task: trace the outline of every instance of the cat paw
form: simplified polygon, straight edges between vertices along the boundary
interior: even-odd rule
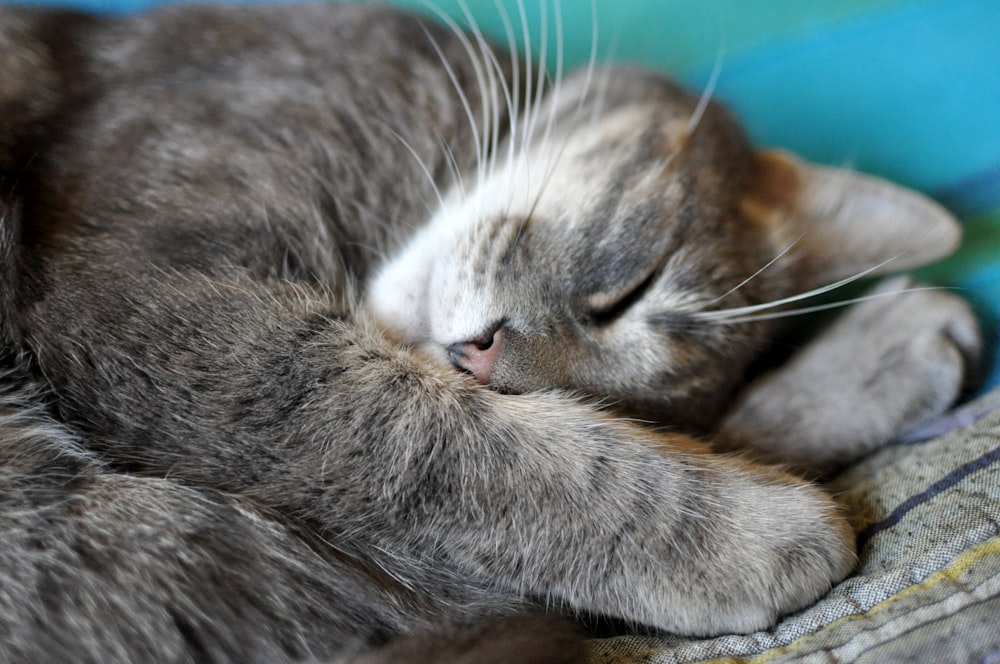
[[[750,387],[724,422],[721,435],[746,445],[768,459],[789,463],[798,468],[824,471],[857,458],[943,413],[959,396],[980,356],[981,339],[975,316],[963,299],[943,290],[914,288],[910,278],[899,277],[883,281],[870,295],[875,296],[849,310],[781,368]]]
[[[673,600],[666,605],[671,612],[667,630],[693,636],[709,636],[730,633],[748,633],[772,627],[780,618],[808,606],[822,598],[856,566],[855,535],[834,499],[817,487],[772,468],[765,468],[734,459],[726,462],[743,466],[751,472],[728,470],[720,495],[714,498],[724,510],[718,517],[692,528],[686,533],[694,551],[686,557],[685,564],[671,571],[670,581],[679,586],[681,600]]]
[[[858,329],[870,323],[876,332],[876,343],[869,346],[868,355],[875,364],[859,374],[866,377],[864,393],[872,398],[888,393],[892,417],[882,419],[882,438],[892,439],[942,414],[955,402],[976,372],[982,348],[982,341],[976,318],[964,300],[944,290],[929,289],[891,294],[913,287],[912,279],[898,278],[881,284],[874,293],[887,293],[888,304],[883,308],[877,300],[864,303],[846,321]]]
[[[854,531],[834,500],[814,486],[801,486],[774,506],[766,521],[768,531],[762,534],[767,541],[758,553],[751,548],[744,549],[749,559],[743,562],[743,572],[750,583],[744,589],[743,606],[753,610],[741,625],[734,625],[736,632],[748,633],[768,628],[776,624],[780,618],[808,607],[825,597],[835,585],[847,577],[856,568],[857,560]],[[758,560],[767,564],[757,571]]]

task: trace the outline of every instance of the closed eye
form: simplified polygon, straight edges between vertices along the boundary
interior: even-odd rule
[[[587,322],[597,325],[605,325],[619,318],[644,296],[656,279],[659,273],[659,269],[654,269],[641,281],[635,284],[631,289],[616,293],[614,297],[603,296],[591,299],[592,306],[586,313]]]

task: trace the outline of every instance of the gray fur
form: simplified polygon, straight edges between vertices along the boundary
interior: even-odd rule
[[[175,7],[123,21],[0,6],[0,221],[4,364],[0,413],[3,532],[0,536],[0,657],[15,661],[267,661],[344,658],[402,635],[454,629],[474,639],[483,622],[540,607],[571,615],[594,614],[688,635],[755,630],[817,599],[854,564],[853,534],[835,502],[819,488],[779,469],[712,452],[687,434],[713,430],[745,379],[746,368],[779,329],[771,321],[740,321],[739,307],[762,305],[858,269],[838,253],[871,264],[908,247],[916,264],[948,253],[957,237],[953,220],[926,200],[859,175],[826,173],[786,157],[756,154],[728,114],[713,103],[701,117],[697,98],[656,75],[626,69],[572,77],[540,99],[537,133],[519,137],[515,129],[528,112],[496,103],[515,78],[507,63],[483,80],[457,35],[411,15],[373,7],[308,5],[276,8]],[[520,168],[522,157],[551,176],[530,201],[491,196],[504,165]],[[878,430],[879,444],[955,397],[947,385],[932,405]],[[881,213],[871,233],[849,213],[853,190]],[[810,238],[771,269],[759,270],[802,234]],[[486,360],[472,349],[497,332],[503,339]],[[622,412],[670,426],[667,435],[618,416]],[[494,117],[502,136],[481,130]],[[914,227],[927,241],[911,247]]]

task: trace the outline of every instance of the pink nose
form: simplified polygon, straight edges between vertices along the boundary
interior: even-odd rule
[[[487,384],[501,350],[503,342],[503,335],[502,328],[498,328],[487,342],[461,342],[449,345],[447,349],[450,361],[458,368],[473,375],[480,384]]]

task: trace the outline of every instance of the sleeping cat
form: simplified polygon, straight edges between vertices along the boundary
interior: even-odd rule
[[[753,149],[726,110],[650,72],[593,68],[551,83],[500,48],[386,7],[333,5],[239,8],[184,6],[121,20],[0,6],[0,267],[4,371],[0,387],[0,654],[20,661],[273,661],[346,657],[406,634],[477,626],[539,608],[572,616],[595,615],[687,635],[757,630],[814,601],[853,568],[853,533],[834,501],[819,487],[764,462],[777,460],[814,476],[864,454],[946,408],[959,392],[980,345],[969,308],[952,295],[888,281],[775,371],[744,385],[799,295],[837,281],[910,267],[947,255],[959,241],[956,223],[933,202],[882,181]]]

